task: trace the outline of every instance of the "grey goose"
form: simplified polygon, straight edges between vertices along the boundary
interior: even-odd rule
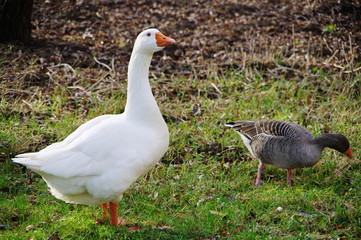
[[[292,185],[292,170],[296,168],[310,167],[314,165],[320,160],[323,149],[327,147],[334,149],[352,158],[353,154],[350,148],[350,144],[347,138],[340,134],[326,133],[314,138],[312,134],[305,128],[295,123],[275,120],[260,120],[258,121],[238,121],[230,122],[224,125],[235,130],[241,136],[244,143],[252,156],[260,161],[258,168],[258,172],[255,185],[260,187],[261,179],[261,175],[265,164],[273,165],[279,168],[287,169],[287,183]]]

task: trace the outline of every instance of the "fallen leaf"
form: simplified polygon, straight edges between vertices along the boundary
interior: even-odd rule
[[[37,227],[33,225],[29,225],[26,227],[26,231],[28,231],[32,229],[35,229]]]
[[[60,240],[60,238],[56,235],[52,235],[48,237],[47,240]]]
[[[228,232],[225,230],[221,232],[221,235],[224,236],[228,235]]]
[[[197,202],[197,206],[199,206],[200,203],[207,201],[213,198],[213,196],[208,196],[204,198],[202,198]]]
[[[309,214],[304,212],[298,212],[299,216],[308,217],[312,218],[318,216],[314,214]]]
[[[103,225],[104,224],[104,220],[102,219],[96,219],[95,224],[99,225]]]
[[[226,216],[226,214],[216,211],[210,210],[209,212],[212,214],[222,216]]]
[[[176,194],[172,196],[175,198],[186,197],[186,195],[182,195]]]
[[[137,224],[133,226],[128,228],[129,231],[132,232],[136,231],[140,231],[141,227],[140,229],[140,226]]]
[[[339,229],[343,229],[345,227],[343,225],[335,224],[335,226]]]
[[[169,226],[162,226],[160,227],[155,228],[159,230],[161,231],[164,231],[174,229],[173,227]]]
[[[238,232],[244,231],[242,230],[246,227],[243,225],[239,225],[241,226],[237,226],[236,229],[232,232],[235,234],[240,233]]]
[[[341,197],[342,196],[343,196],[349,191],[346,189],[340,192]]]
[[[283,208],[279,206],[279,207],[276,208],[276,212],[280,212],[278,213],[283,212]]]
[[[159,194],[158,192],[154,192],[153,197],[153,199],[157,199],[157,198]]]

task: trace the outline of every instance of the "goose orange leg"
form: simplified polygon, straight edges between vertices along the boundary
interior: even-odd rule
[[[292,185],[292,178],[291,180],[292,176],[292,169],[287,169],[287,183],[290,185]]]
[[[258,168],[258,172],[255,184],[255,186],[261,186],[261,176],[264,166],[264,164],[260,162]]]
[[[119,223],[121,222],[121,218],[118,218],[117,215],[117,209],[118,203],[110,203],[112,202],[109,203],[110,209],[110,225],[115,225],[113,226],[118,227]]]

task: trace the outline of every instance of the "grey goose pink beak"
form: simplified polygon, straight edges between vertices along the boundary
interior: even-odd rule
[[[353,154],[350,148],[343,154],[346,154],[349,158],[353,158]]]

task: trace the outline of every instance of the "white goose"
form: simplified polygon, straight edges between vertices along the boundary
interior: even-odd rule
[[[175,42],[176,41],[165,36],[156,29],[149,29],[140,33],[135,42],[128,69],[128,81],[127,100],[124,113],[119,115],[103,115],[86,122],[61,142],[55,143],[38,152],[19,154],[12,161],[22,164],[41,175],[48,185],[52,194],[57,198],[67,202],[91,205],[102,204],[104,216],[108,214],[108,202],[110,207],[110,224],[118,227],[119,221],[117,214],[117,206],[123,194],[139,177],[143,175],[154,165],[158,162],[168,149],[169,139],[168,129],[152,93],[148,77],[151,60],[154,53]]]

